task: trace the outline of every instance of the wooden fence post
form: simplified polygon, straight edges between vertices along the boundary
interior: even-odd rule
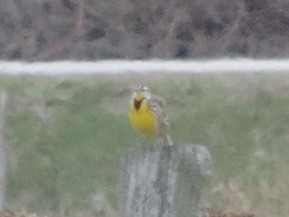
[[[1,212],[4,208],[5,199],[6,187],[6,175],[7,157],[7,150],[5,136],[5,112],[7,101],[7,96],[5,92],[0,92],[0,210]]]
[[[121,193],[121,213],[122,217],[193,217],[198,215],[198,206],[203,185],[208,177],[212,174],[212,167],[211,158],[207,148],[200,145],[188,145],[180,147],[171,146],[153,150],[137,150],[129,153],[126,157],[121,177],[120,189]]]

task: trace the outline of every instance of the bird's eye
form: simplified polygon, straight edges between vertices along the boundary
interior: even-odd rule
[[[147,86],[144,86],[144,84],[141,88],[141,90],[146,91],[148,90]]]

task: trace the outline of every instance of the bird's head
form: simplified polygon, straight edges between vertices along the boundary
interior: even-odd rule
[[[149,91],[147,86],[143,85],[141,85],[137,86],[134,90],[133,97],[134,100],[139,101],[143,100],[145,98],[147,99],[151,97],[151,95]]]

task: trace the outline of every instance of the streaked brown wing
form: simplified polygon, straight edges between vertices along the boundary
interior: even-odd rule
[[[158,125],[158,134],[161,136],[167,135],[169,126],[167,119],[167,117],[165,111],[165,103],[163,99],[161,97],[157,96],[153,96],[147,100],[149,108],[155,113],[157,119]]]

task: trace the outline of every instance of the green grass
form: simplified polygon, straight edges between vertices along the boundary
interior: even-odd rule
[[[289,173],[287,167],[289,163],[289,93],[289,76],[261,76],[197,75],[191,76],[185,75],[155,76],[156,79],[137,75],[116,77],[110,76],[52,78],[46,77],[1,77],[0,87],[9,93],[9,107],[7,115],[7,138],[9,146],[8,207],[15,209],[25,209],[42,212],[76,211],[89,208],[91,196],[100,192],[105,195],[117,210],[117,184],[122,158],[129,149],[137,145],[142,138],[129,125],[126,111],[130,93],[128,88],[134,84],[146,82],[156,94],[163,95],[167,102],[172,138],[177,145],[196,143],[207,146],[213,158],[215,174],[210,188],[203,199],[204,204],[229,210],[245,211],[255,213],[261,216],[288,216],[289,191],[287,187],[289,180]]]

